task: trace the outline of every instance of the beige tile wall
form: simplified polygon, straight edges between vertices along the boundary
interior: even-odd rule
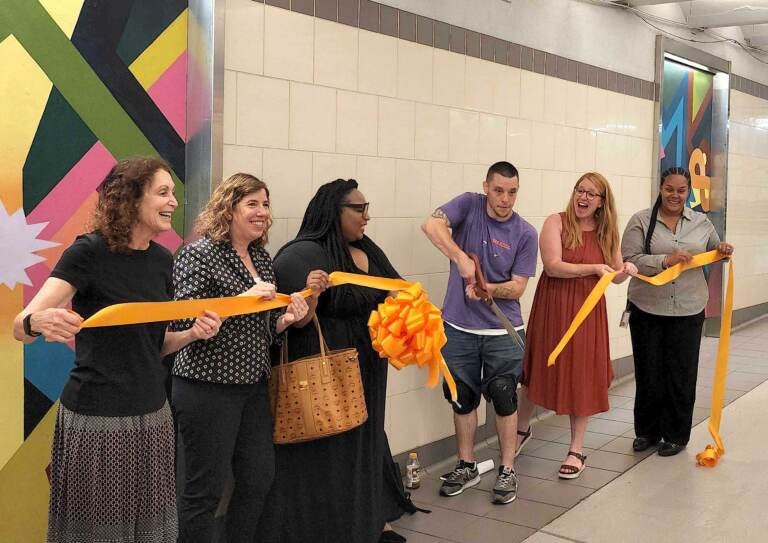
[[[728,176],[726,230],[726,239],[736,246],[734,263],[736,280],[734,307],[741,308],[768,302],[768,101],[740,92],[731,90]]]
[[[562,210],[580,173],[596,168],[608,177],[615,192],[623,227],[631,213],[651,202],[652,102],[389,37],[245,0],[228,0],[226,21],[225,124],[224,174],[244,170],[261,175],[271,188],[275,218],[270,247],[273,252],[295,235],[309,197],[320,184],[338,177],[356,177],[371,204],[372,219],[367,233],[380,244],[402,275],[422,282],[438,305],[444,296],[449,263],[420,233],[419,223],[437,206],[463,191],[480,191],[487,167],[497,160],[509,160],[521,170],[521,189],[516,209],[539,230],[546,215]],[[453,434],[451,411],[439,390],[424,389],[425,374],[412,367],[390,373],[386,424],[394,454]],[[612,355],[616,358],[630,354],[629,337],[617,324],[624,304],[626,286],[613,286],[608,295]],[[529,312],[536,282],[532,280],[522,301],[525,314]]]

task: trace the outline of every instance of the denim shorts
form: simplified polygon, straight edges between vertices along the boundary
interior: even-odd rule
[[[474,334],[459,330],[446,323],[445,330],[447,342],[441,351],[454,379],[467,385],[478,399],[481,393],[488,401],[487,390],[489,383],[498,377],[502,376],[514,379],[515,383],[519,383],[522,372],[523,349],[507,334],[501,335],[484,335]],[[525,335],[523,330],[517,331],[524,341]],[[450,397],[444,387],[447,400]]]

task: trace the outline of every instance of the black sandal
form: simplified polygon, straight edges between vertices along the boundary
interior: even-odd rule
[[[582,464],[580,468],[569,464],[562,464],[558,472],[559,479],[575,479],[579,477],[586,467],[585,463],[587,456],[583,454],[573,451],[568,451],[568,456],[572,456],[580,460]]]
[[[515,452],[515,457],[517,457],[521,452],[523,448],[530,440],[532,436],[532,428],[529,424],[528,431],[524,432],[517,430],[517,435],[523,436],[523,439],[520,443]]]

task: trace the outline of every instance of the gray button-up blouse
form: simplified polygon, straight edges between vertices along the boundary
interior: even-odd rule
[[[678,250],[685,250],[694,255],[714,249],[720,241],[714,226],[705,214],[694,211],[686,207],[674,233],[658,218],[650,245],[651,254],[645,254],[644,249],[645,236],[650,222],[651,209],[640,211],[634,214],[629,221],[622,237],[621,249],[623,260],[634,263],[642,275],[653,276],[663,271],[662,263],[666,255]],[[684,272],[675,280],[661,286],[654,286],[635,278],[631,279],[628,290],[628,299],[641,310],[653,314],[665,316],[684,316],[697,314],[703,310],[708,300],[708,288],[702,267]]]

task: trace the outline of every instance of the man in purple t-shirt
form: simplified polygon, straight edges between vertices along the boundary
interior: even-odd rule
[[[458,400],[453,405],[459,460],[454,470],[446,476],[440,490],[441,495],[453,496],[481,482],[474,455],[474,439],[477,426],[477,408],[483,396],[494,405],[501,453],[501,463],[492,495],[494,503],[509,503],[516,498],[517,480],[513,467],[517,441],[517,385],[521,377],[523,353],[488,306],[480,301],[475,291],[475,265],[467,253],[477,254],[487,282],[488,291],[522,338],[524,333],[519,301],[530,277],[535,276],[537,256],[537,234],[534,228],[513,211],[519,186],[518,170],[509,162],[497,162],[490,167],[483,185],[484,194],[465,193],[438,207],[422,225],[422,229],[433,244],[451,260],[449,280],[443,310],[447,343],[442,352],[457,384]],[[523,445],[530,434],[530,430],[524,434]]]

